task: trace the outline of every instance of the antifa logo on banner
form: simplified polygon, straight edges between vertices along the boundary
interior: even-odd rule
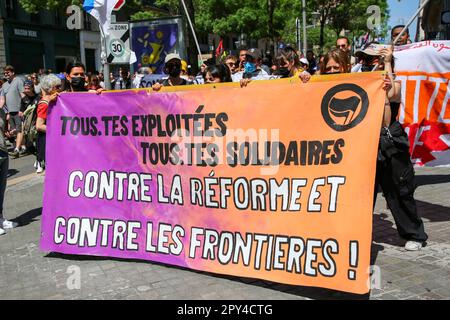
[[[321,107],[322,115],[325,121],[333,130],[341,132],[346,131],[358,125],[366,116],[369,104],[368,96],[365,90],[354,84],[340,84],[330,89],[325,95],[322,101]]]

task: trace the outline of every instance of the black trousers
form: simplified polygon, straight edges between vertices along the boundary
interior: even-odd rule
[[[37,155],[37,159],[41,164],[41,165],[45,162],[45,158],[46,140],[46,134],[38,131],[36,145],[37,150],[36,157]]]
[[[3,213],[3,205],[7,182],[7,176],[9,168],[9,157],[7,152],[2,150],[0,150],[0,228],[2,225],[4,220]]]
[[[403,151],[377,161],[376,184],[374,199],[374,207],[377,194],[377,186],[380,185],[387,203],[393,215],[399,235],[406,240],[412,240],[422,242],[426,241],[428,237],[424,230],[423,222],[418,215],[416,202],[414,198],[414,192],[416,187],[414,178],[415,176],[414,168],[411,162],[409,152]]]

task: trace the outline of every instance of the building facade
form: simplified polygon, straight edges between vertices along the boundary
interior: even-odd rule
[[[0,18],[0,68],[3,68],[6,64],[6,55],[4,38],[3,27],[3,20],[4,19]]]
[[[82,14],[82,28],[79,32],[80,60],[85,65],[88,72],[98,71],[102,71],[101,58],[101,36],[98,24],[92,16],[81,10]]]
[[[45,11],[43,10],[36,14],[29,14],[22,8],[17,0],[3,0],[0,6],[1,25],[3,37],[5,63],[13,65],[16,69],[16,73],[28,73],[37,71],[41,68],[50,69],[54,72],[58,72],[63,70],[68,61],[78,59],[79,57],[79,36],[77,31],[67,29],[64,8],[53,11]]]

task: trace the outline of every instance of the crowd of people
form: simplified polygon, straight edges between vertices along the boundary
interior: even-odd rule
[[[414,170],[410,159],[408,137],[397,119],[400,104],[401,84],[395,78],[394,68],[393,47],[370,43],[363,49],[352,53],[350,40],[345,37],[339,37],[336,42],[336,47],[317,59],[312,51],[308,51],[305,57],[289,46],[280,50],[274,59],[263,58],[262,52],[257,48],[241,49],[238,56],[229,55],[222,59],[205,61],[198,75],[191,75],[189,66],[178,54],[172,53],[165,57],[164,70],[165,76],[153,74],[150,68],[144,67],[132,76],[126,69],[120,69],[117,77],[110,73],[109,78],[113,90],[136,88],[150,88],[156,92],[167,86],[237,82],[244,88],[252,81],[297,77],[305,83],[309,81],[312,75],[324,75],[354,72],[368,72],[384,70],[386,74],[383,80],[383,88],[386,92],[385,112],[381,128],[376,177],[376,185],[381,187],[383,194],[394,217],[399,235],[407,241],[405,248],[412,251],[420,250],[427,238],[422,221],[418,215],[414,195]],[[16,158],[31,151],[36,154],[35,168],[37,173],[42,173],[45,168],[45,145],[47,112],[49,104],[56,99],[60,92],[92,91],[100,94],[106,86],[103,73],[87,73],[83,63],[69,63],[64,73],[54,74],[42,70],[27,76],[25,80],[17,77],[13,66],[4,67],[4,79],[0,81],[0,204],[2,208],[8,168],[9,156]],[[0,234],[7,228],[14,228],[15,224],[4,219],[0,210]],[[407,31],[395,45],[403,45],[409,42],[409,34]],[[391,33],[392,40],[399,34],[404,26],[395,26]],[[6,142],[8,138],[13,144],[15,149],[8,155]]]

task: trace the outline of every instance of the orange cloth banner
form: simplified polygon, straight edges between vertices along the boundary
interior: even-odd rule
[[[321,287],[361,294],[368,293],[374,185],[377,151],[385,99],[381,72],[315,77],[307,85],[295,80],[254,81],[245,88],[230,84],[175,88],[153,93],[144,90],[85,94],[62,94],[49,114],[48,147],[48,171],[46,177],[41,248],[48,251],[142,259],[216,273],[263,279],[286,284]]]

